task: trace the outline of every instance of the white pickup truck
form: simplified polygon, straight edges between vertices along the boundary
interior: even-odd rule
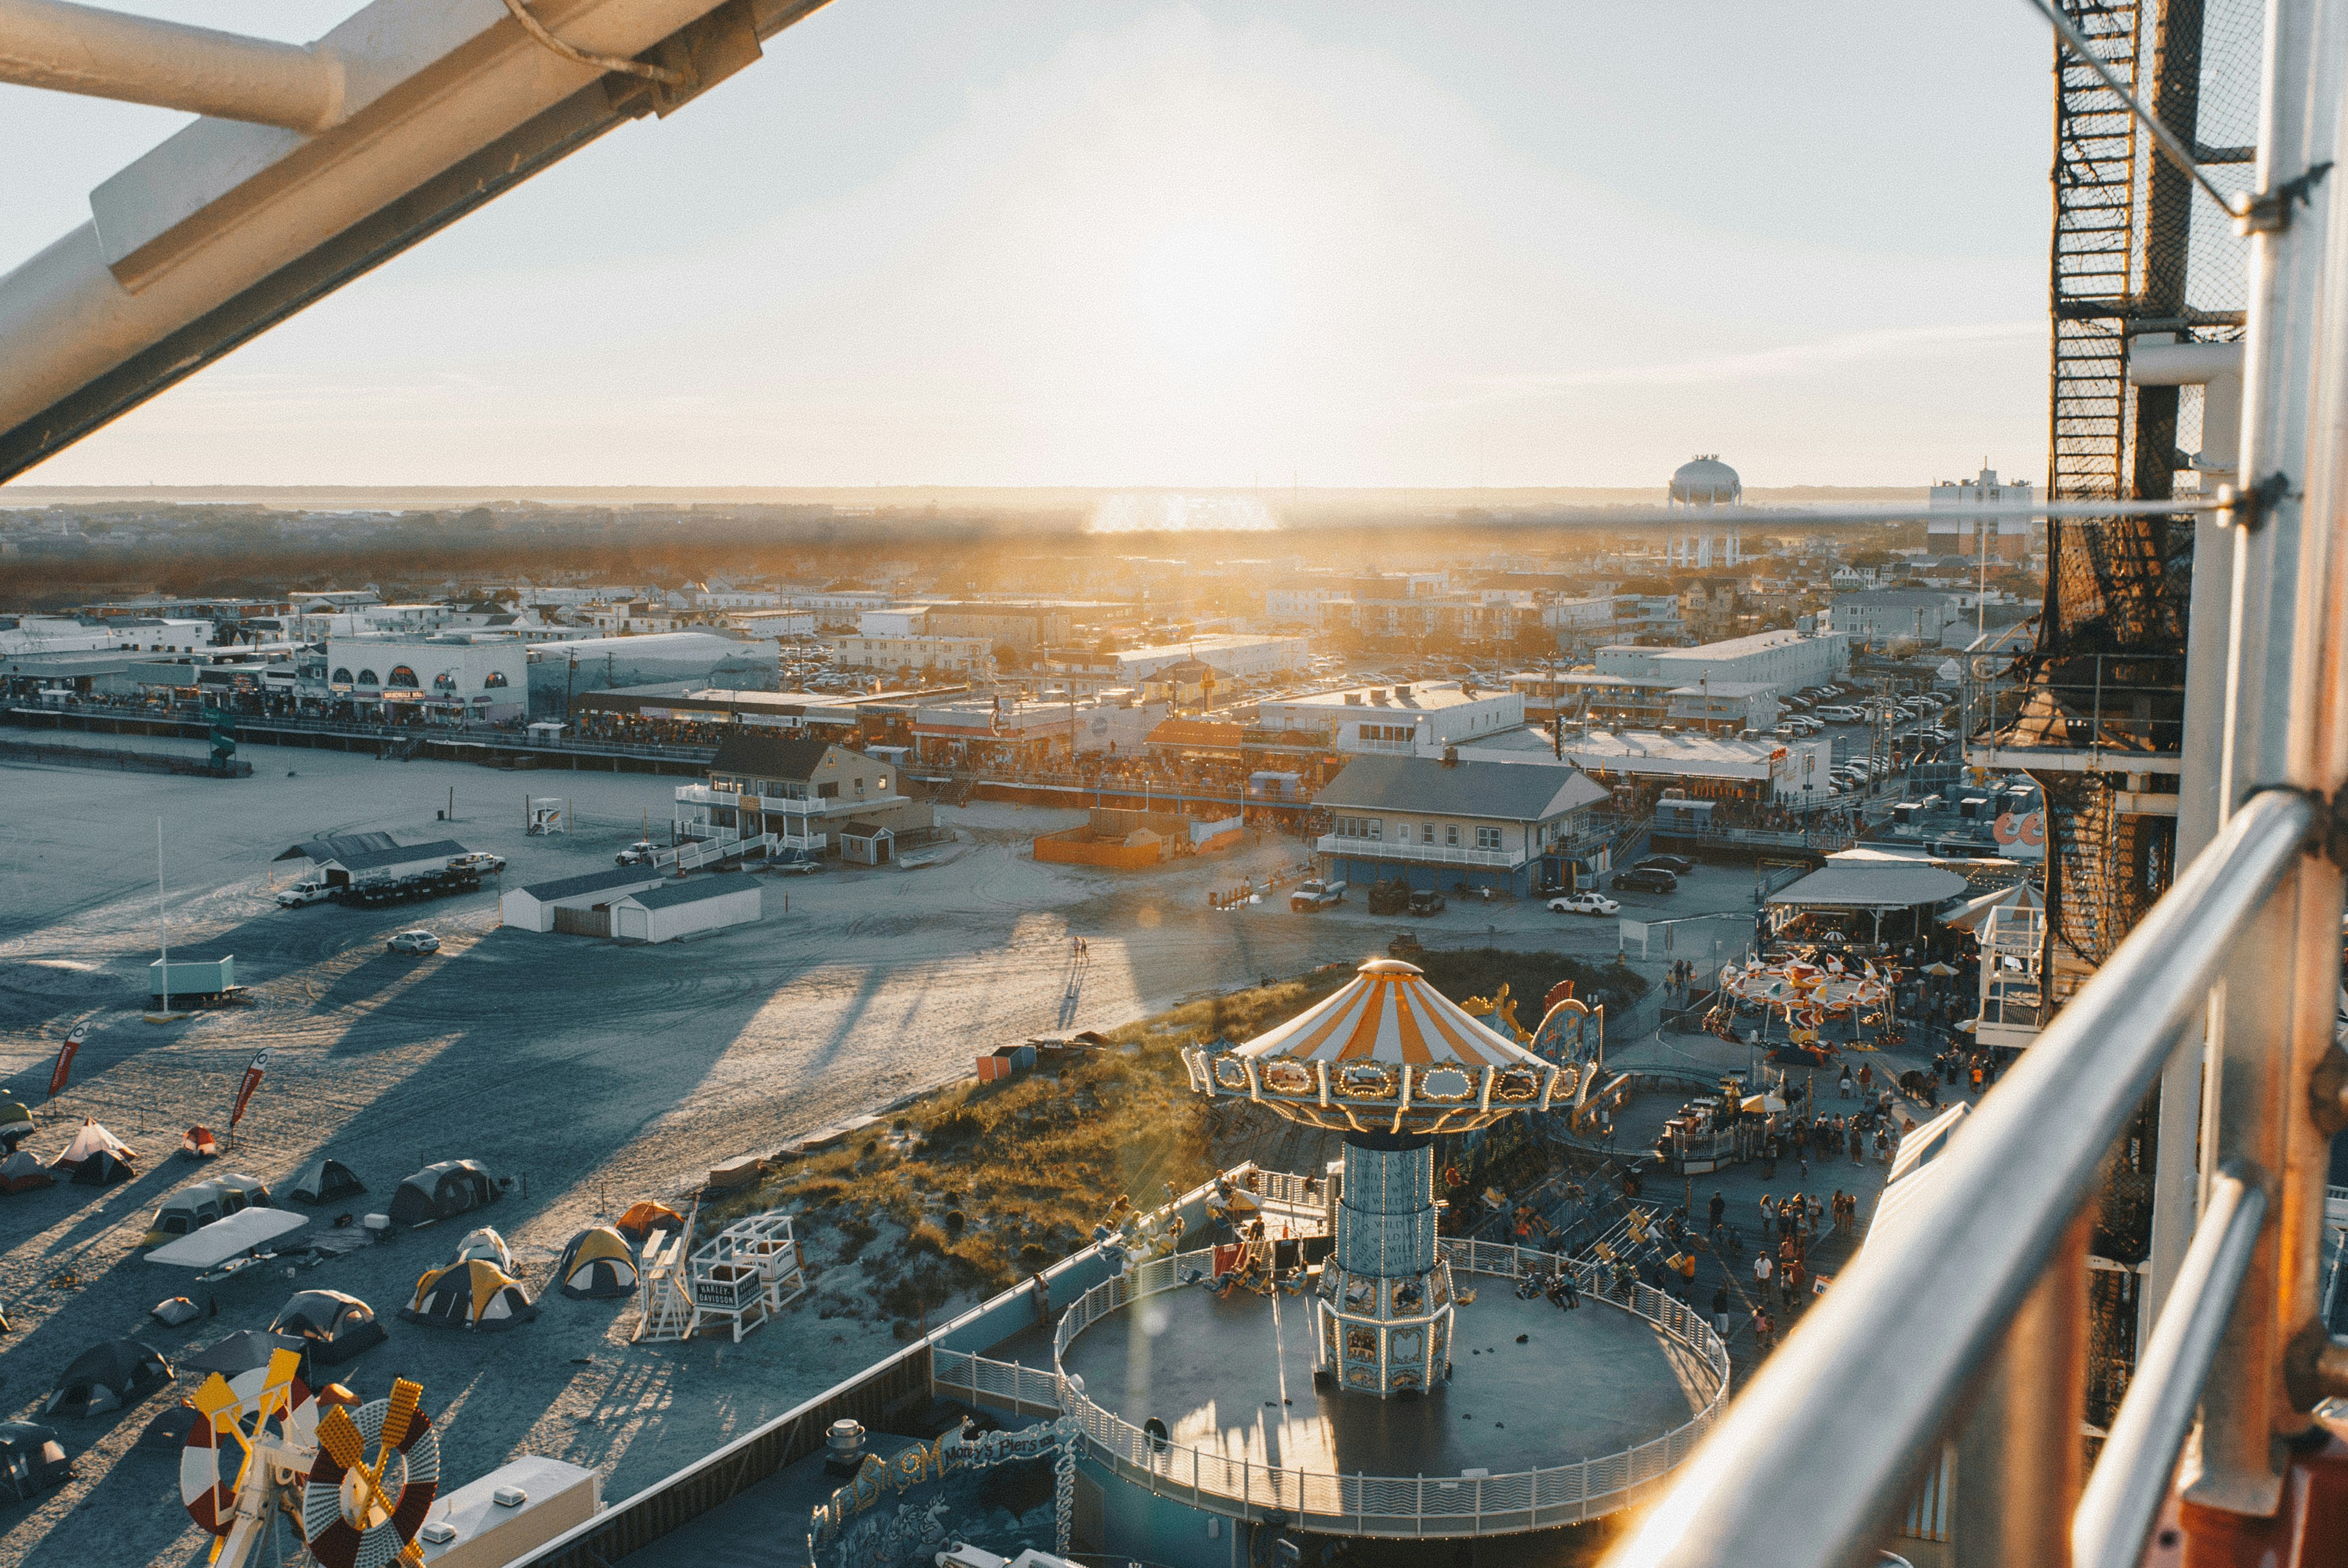
[[[273,900],[279,907],[290,908],[324,901],[330,897],[333,890],[322,878],[299,882],[276,893]]]
[[[1292,892],[1290,900],[1292,910],[1297,912],[1314,912],[1332,907],[1343,902],[1346,886],[1344,882],[1325,883],[1317,879],[1302,882]]]

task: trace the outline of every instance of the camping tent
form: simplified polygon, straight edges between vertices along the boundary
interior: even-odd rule
[[[203,1316],[203,1311],[185,1296],[173,1296],[160,1303],[150,1310],[149,1315],[167,1326],[177,1327],[194,1321]]]
[[[468,1233],[461,1242],[452,1261],[458,1263],[477,1260],[493,1263],[503,1272],[512,1276],[516,1271],[511,1253],[499,1233],[491,1227],[483,1226]]]
[[[9,1151],[35,1130],[35,1123],[28,1109],[19,1102],[0,1101],[0,1151]]]
[[[71,1478],[74,1470],[54,1430],[28,1422],[10,1421],[0,1424],[0,1499],[22,1503]]]
[[[315,1289],[297,1293],[272,1321],[272,1334],[293,1337],[303,1343],[313,1364],[337,1365],[384,1341],[388,1337],[370,1307],[362,1300],[341,1292]]]
[[[300,1350],[304,1348],[300,1341],[273,1331],[268,1333],[248,1329],[233,1332],[193,1357],[182,1360],[179,1370],[188,1374],[219,1373],[229,1380],[254,1368],[267,1367],[273,1352],[280,1348]]]
[[[402,1181],[389,1205],[389,1218],[395,1225],[419,1226],[455,1216],[496,1201],[500,1192],[483,1165],[472,1160],[452,1160],[430,1165]]]
[[[188,1435],[201,1418],[191,1403],[184,1399],[167,1408],[153,1419],[142,1431],[135,1445],[138,1450],[179,1454],[185,1446]]]
[[[555,1275],[563,1294],[575,1298],[615,1297],[631,1294],[638,1285],[637,1266],[625,1240],[611,1226],[594,1226],[582,1231],[572,1239],[561,1255]]]
[[[206,1159],[217,1157],[221,1152],[217,1140],[209,1129],[199,1124],[189,1128],[183,1135],[181,1153],[189,1158]]]
[[[308,1218],[282,1210],[255,1208],[224,1217],[188,1235],[165,1243],[148,1255],[149,1262],[208,1270],[235,1257],[258,1249],[306,1226]]]
[[[133,1339],[118,1339],[96,1345],[76,1358],[58,1378],[43,1407],[44,1414],[83,1416],[99,1414],[134,1404],[174,1378],[171,1366],[151,1348]]]
[[[134,1161],[138,1156],[101,1125],[87,1118],[69,1144],[55,1162],[58,1167],[75,1171],[83,1163],[100,1153],[109,1153],[124,1162]]]
[[[654,1201],[639,1201],[629,1207],[616,1225],[616,1229],[640,1245],[653,1230],[678,1231],[684,1227],[684,1217],[672,1208]]]
[[[230,1173],[189,1184],[165,1200],[156,1213],[142,1245],[153,1245],[173,1237],[190,1235],[211,1222],[251,1207],[269,1207],[268,1189],[255,1177]]]
[[[73,1167],[71,1179],[76,1184],[109,1185],[131,1179],[137,1173],[128,1159],[110,1151],[101,1149],[92,1153]]]
[[[348,1166],[338,1161],[320,1156],[304,1166],[291,1184],[290,1192],[294,1198],[312,1204],[323,1204],[338,1198],[363,1194],[366,1189]]]
[[[423,1276],[412,1305],[401,1309],[400,1316],[410,1321],[431,1326],[500,1330],[536,1317],[536,1307],[524,1286],[492,1264],[477,1260],[454,1264]]]
[[[17,1150],[0,1161],[0,1192],[14,1194],[55,1185],[56,1178],[40,1161],[28,1151]]]

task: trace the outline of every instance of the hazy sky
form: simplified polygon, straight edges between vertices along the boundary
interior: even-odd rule
[[[1695,451],[1720,453],[1753,484],[1917,484],[1992,464],[2032,478],[2044,468],[2050,40],[2024,5],[1465,4],[1163,5],[1109,0],[841,0],[768,43],[767,58],[669,119],[631,124],[25,477],[27,483],[317,483],[1649,485]],[[0,86],[0,146],[35,153],[4,160],[0,270],[88,218],[87,190],[170,130],[183,117]],[[130,9],[301,39],[355,8],[280,0],[151,0]]]

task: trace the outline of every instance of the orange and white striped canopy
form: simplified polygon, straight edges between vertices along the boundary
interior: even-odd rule
[[[1441,993],[1412,964],[1394,959],[1375,959],[1364,963],[1354,979],[1319,1004],[1238,1048],[1235,1054],[1261,1061],[1276,1057],[1296,1061],[1363,1061],[1425,1067],[1457,1066],[1474,1072],[1487,1067],[1546,1069],[1541,1059],[1498,1033]]]

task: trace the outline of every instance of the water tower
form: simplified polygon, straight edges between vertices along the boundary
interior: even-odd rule
[[[1667,548],[1668,565],[1696,569],[1737,566],[1742,562],[1741,532],[1742,487],[1737,472],[1713,455],[1698,455],[1675,471],[1667,491],[1666,509],[1672,516],[1672,530]]]

